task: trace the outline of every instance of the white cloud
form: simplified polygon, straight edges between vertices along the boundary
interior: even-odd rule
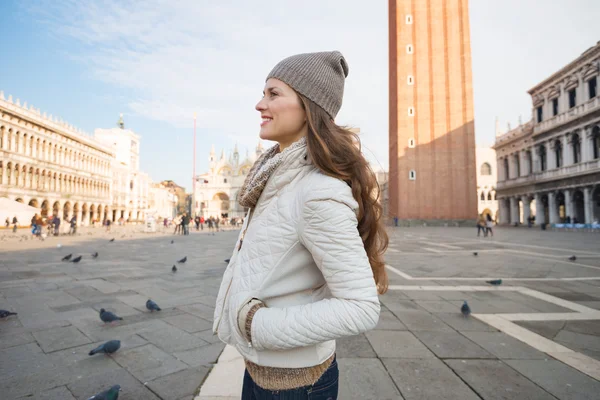
[[[387,2],[342,1],[338,0],[307,0],[300,2],[269,0],[256,2],[230,1],[105,0],[101,1],[45,0],[33,10],[61,38],[80,42],[84,50],[74,56],[89,67],[94,77],[109,84],[131,89],[132,97],[127,100],[129,112],[154,120],[165,121],[177,127],[187,126],[195,110],[198,114],[198,127],[240,142],[241,147],[253,148],[257,141],[259,118],[254,106],[260,97],[265,76],[280,59],[296,53],[339,49],[348,60],[350,68],[343,107],[336,121],[362,128],[364,145],[374,153],[374,157],[365,152],[369,158],[387,166],[388,154],[388,113]]]

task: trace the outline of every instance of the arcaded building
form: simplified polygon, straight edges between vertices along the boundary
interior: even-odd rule
[[[427,2],[415,0],[389,0],[389,83],[390,87],[389,138],[390,147],[389,196],[389,217],[397,216],[401,220],[414,220],[435,222],[473,220],[478,216],[472,82],[468,0],[432,0]]]
[[[498,179],[497,190],[498,194],[500,222],[506,224],[524,224],[530,216],[535,217],[535,224],[549,223],[553,224],[564,223],[597,224],[600,220],[600,97],[598,91],[598,83],[600,71],[600,41],[597,44],[529,90],[532,101],[532,120],[497,137],[495,147],[497,157]]]

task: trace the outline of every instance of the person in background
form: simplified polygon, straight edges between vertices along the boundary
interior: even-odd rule
[[[487,214],[486,229],[486,236],[488,234],[493,237],[493,228],[494,222],[490,214]]]
[[[18,224],[18,220],[16,216],[14,216],[12,221],[13,227],[13,233],[16,233],[17,231]]]
[[[486,236],[487,238],[486,221],[486,220],[483,214],[479,214],[479,218],[477,222],[477,237],[480,237],[480,233],[483,232],[485,238]]]

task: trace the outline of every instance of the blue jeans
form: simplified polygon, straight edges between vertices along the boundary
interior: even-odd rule
[[[335,358],[330,366],[314,385],[301,387],[296,389],[273,391],[264,389],[256,385],[246,369],[243,383],[243,388],[241,400],[337,400],[339,373],[337,362]]]

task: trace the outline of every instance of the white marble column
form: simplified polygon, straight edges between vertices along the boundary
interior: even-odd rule
[[[81,208],[77,210],[76,219],[77,226],[81,226],[82,224],[82,212]]]
[[[511,225],[515,223],[519,222],[518,207],[518,205],[517,198],[514,197],[510,197],[509,201],[510,213],[510,223]]]
[[[536,224],[540,225],[546,222],[545,219],[545,213],[544,206],[542,202],[542,194],[540,193],[536,193],[535,196],[536,207],[536,211],[535,220]]]
[[[519,152],[520,162],[520,176],[528,176],[531,172],[527,170],[529,169],[527,158],[527,154],[526,150]]]
[[[562,137],[563,152],[563,166],[568,166],[572,164],[573,164],[573,158],[572,137],[572,133],[569,134]]]
[[[589,224],[593,223],[592,218],[592,209],[591,192],[592,188],[588,187],[584,187],[586,188],[583,188],[584,200],[584,216],[585,220],[584,223]]]
[[[554,224],[558,223],[558,214],[556,209],[555,194],[554,192],[549,192],[548,195],[549,218],[550,219],[549,224]]]
[[[569,216],[571,221],[572,221],[574,216],[573,213],[573,209],[572,198],[573,198],[571,189],[567,189],[564,191],[565,205],[565,217]]]
[[[8,131],[7,129],[3,129],[1,133],[2,137],[2,150],[9,150],[8,147]]]
[[[504,175],[504,165],[503,158],[497,158],[497,178],[499,182],[502,182],[506,180],[506,178]]]
[[[592,161],[593,157],[593,153],[592,130],[592,126],[587,126],[582,130],[581,137],[581,152],[582,162]]]

